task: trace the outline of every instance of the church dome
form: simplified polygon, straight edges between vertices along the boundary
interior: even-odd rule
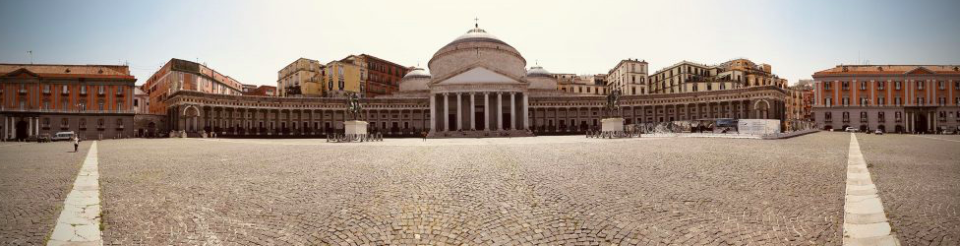
[[[530,83],[529,88],[537,90],[556,90],[558,82],[556,78],[549,72],[540,66],[535,66],[530,68],[525,75],[527,76],[526,80]]]
[[[469,30],[465,34],[461,35],[437,51],[431,59],[428,66],[434,78],[441,78],[471,66],[482,66],[516,78],[523,77],[526,73],[526,61],[515,48],[483,29],[476,27]]]
[[[540,66],[536,66],[534,67],[530,67],[532,68],[527,71],[527,77],[553,77],[553,75],[542,67]]]
[[[415,68],[407,73],[401,80],[399,86],[400,91],[413,91],[428,90],[428,85],[432,77],[430,73],[421,68]]]
[[[414,69],[407,73],[402,79],[423,77],[430,78],[431,76],[429,72],[427,72],[421,68],[414,68]]]

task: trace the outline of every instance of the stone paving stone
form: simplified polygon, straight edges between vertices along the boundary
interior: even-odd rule
[[[104,141],[99,143],[101,183],[106,227],[102,237],[107,244],[320,244],[343,245],[363,244],[502,245],[544,244],[599,245],[655,245],[660,244],[699,245],[786,244],[791,245],[837,245],[841,243],[843,195],[848,134],[819,133],[785,140],[671,139],[582,142],[548,137],[511,140],[446,140],[450,145],[415,145],[315,144],[309,140],[270,140],[210,141],[179,139]]]
[[[52,232],[66,197],[70,191],[91,142],[82,142],[78,152],[74,154],[72,143],[62,142],[52,143],[6,143],[0,146],[0,245],[43,245]]]
[[[960,136],[923,135],[919,136],[890,134],[884,135],[876,135],[858,134],[861,149],[873,176],[891,224],[892,229],[903,245],[960,245]]]

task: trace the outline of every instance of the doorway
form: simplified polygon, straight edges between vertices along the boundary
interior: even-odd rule
[[[509,113],[503,113],[502,119],[502,123],[503,129],[513,129],[513,125],[511,121],[511,114]]]
[[[915,122],[915,132],[927,133],[926,132],[930,129],[927,129],[928,119],[927,119],[925,114],[921,113],[918,113]]]
[[[454,131],[457,129],[456,126],[458,122],[457,121],[457,115],[453,114],[448,114],[447,120],[448,118],[447,125],[447,131]]]
[[[474,124],[477,128],[473,130],[478,130],[483,131],[481,130],[486,130],[485,119],[485,112],[484,112],[480,110],[475,110],[474,119]]]
[[[22,121],[18,121],[15,125],[16,129],[15,135],[16,133],[16,139],[19,140],[23,140],[27,138],[28,124],[26,121],[20,120]]]

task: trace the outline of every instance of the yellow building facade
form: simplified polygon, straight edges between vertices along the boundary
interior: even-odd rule
[[[324,71],[324,66],[319,61],[304,58],[300,58],[285,67],[278,72],[277,90],[278,96],[284,97],[293,96],[323,96],[323,88],[321,81]]]
[[[360,93],[363,80],[363,67],[351,60],[345,59],[344,60],[334,61],[327,64],[324,69],[323,83],[322,92],[324,96],[346,96],[353,93]]]

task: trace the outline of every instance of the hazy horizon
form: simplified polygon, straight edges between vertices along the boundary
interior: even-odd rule
[[[611,1],[601,4],[576,1],[490,1],[375,1],[353,2],[298,1],[14,1],[0,2],[0,44],[0,63],[29,63],[32,49],[34,63],[69,64],[128,64],[141,85],[170,58],[197,61],[247,84],[276,85],[277,71],[300,57],[318,60],[324,63],[354,54],[366,53],[406,66],[425,66],[435,51],[473,27],[475,18],[479,18],[479,26],[518,49],[527,61],[527,68],[537,63],[553,73],[593,74],[606,72],[623,59],[642,59],[650,63],[650,73],[681,61],[714,64],[741,57],[772,65],[774,73],[794,83],[800,79],[809,79],[812,73],[842,64],[960,64],[960,16],[954,12],[960,5],[957,1],[772,1]]]

